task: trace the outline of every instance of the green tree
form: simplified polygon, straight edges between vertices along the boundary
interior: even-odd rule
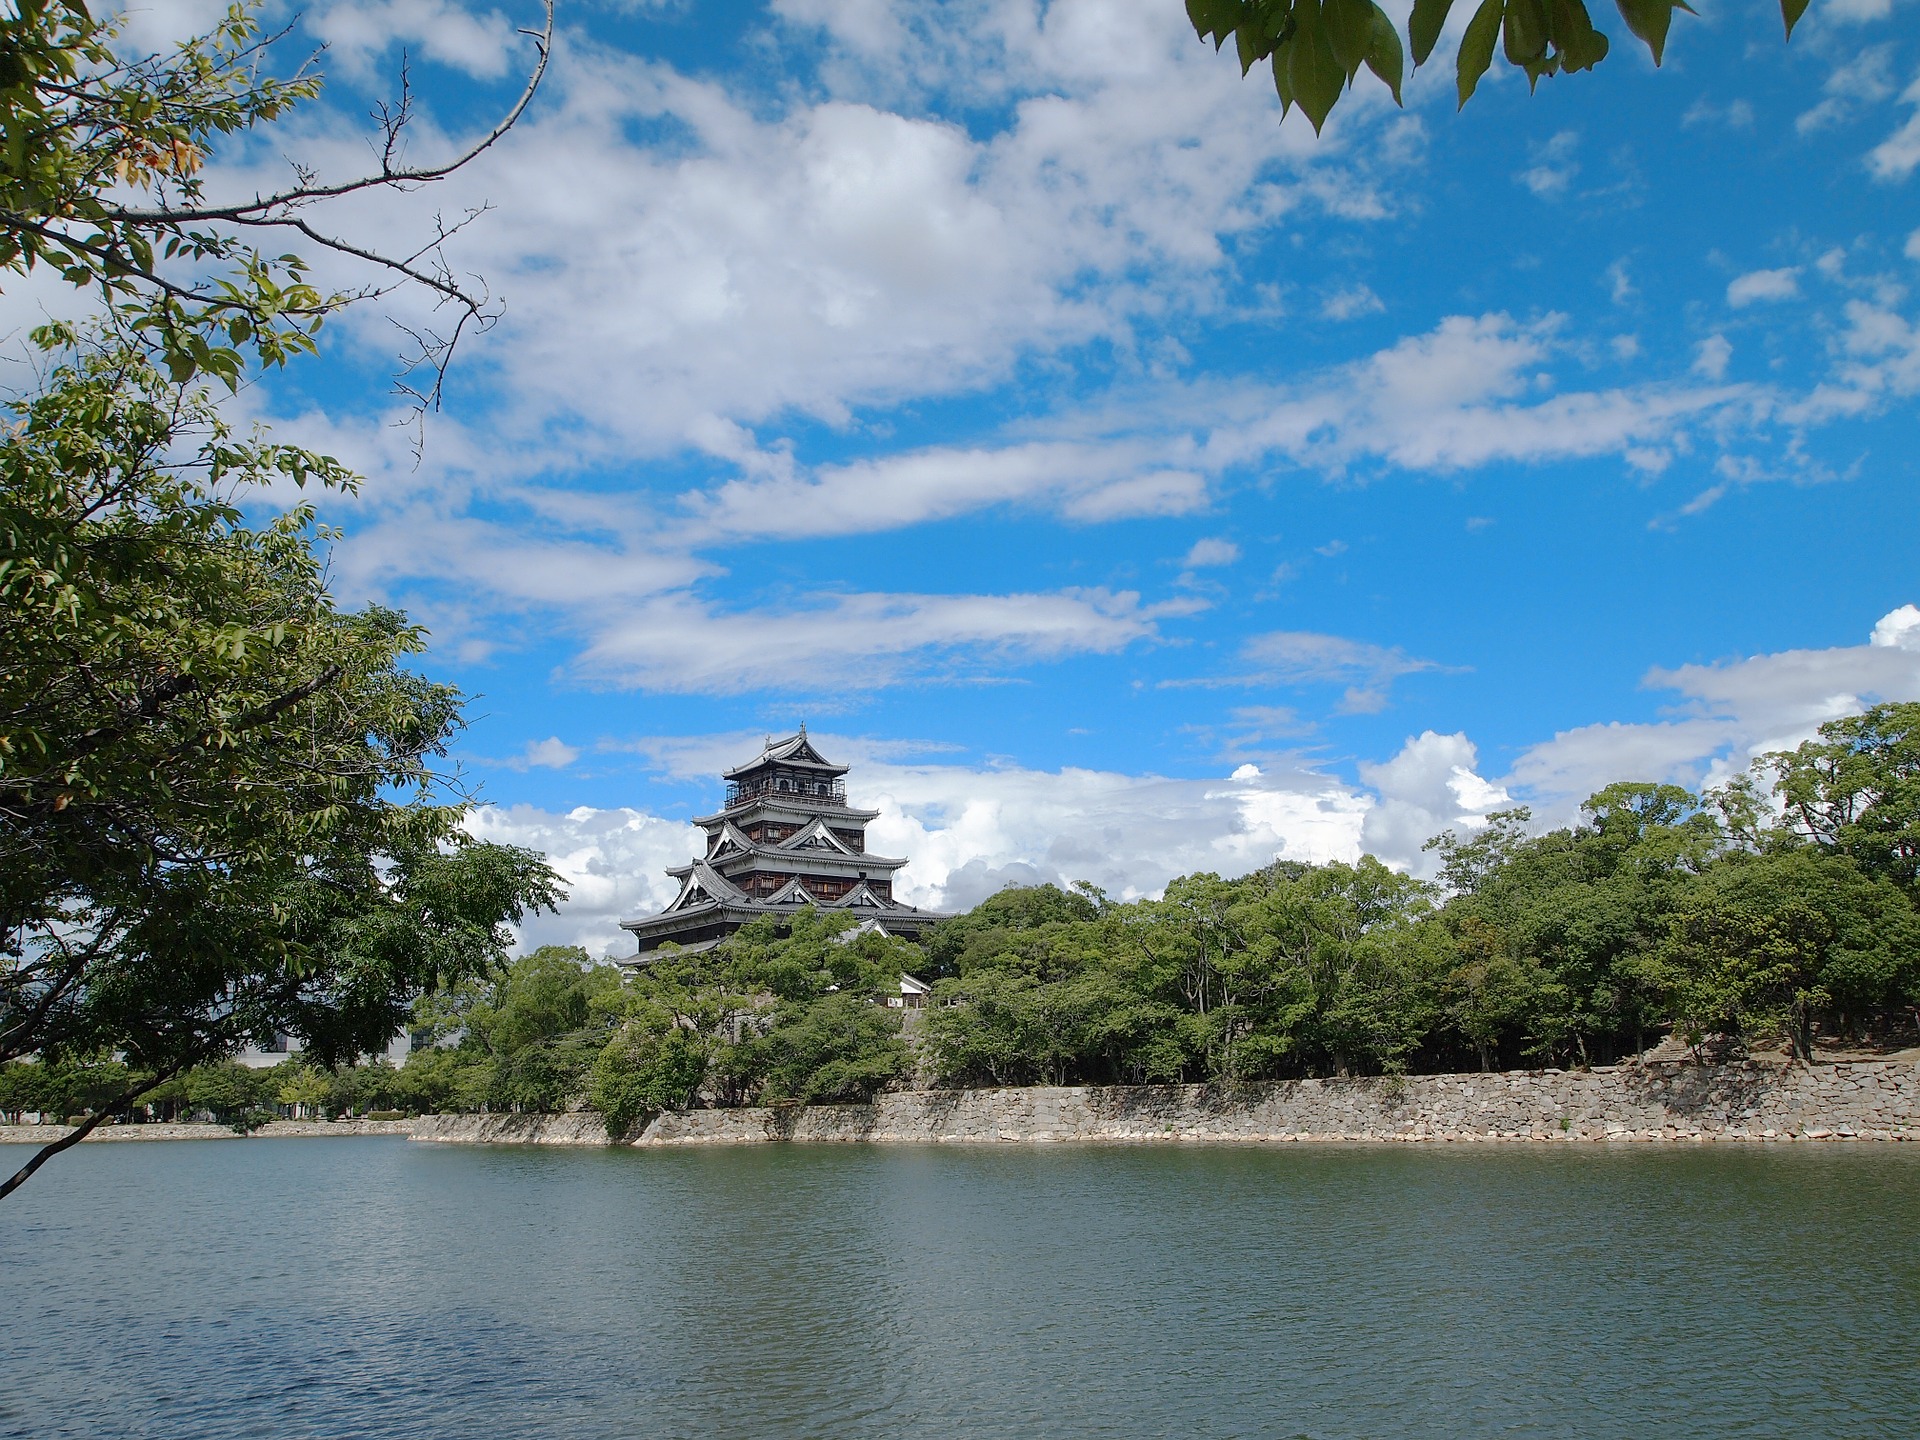
[[[378,168],[367,175],[326,181],[296,161],[286,187],[227,201],[208,196],[205,171],[220,142],[273,122],[320,91],[321,77],[308,66],[283,79],[267,72],[272,37],[262,37],[255,3],[235,4],[208,34],[190,39],[168,54],[130,58],[121,52],[119,17],[96,18],[81,0],[33,0],[0,19],[0,271],[55,270],[67,284],[92,290],[127,333],[140,339],[176,382],[206,372],[235,387],[249,362],[273,366],[312,349],[320,322],[345,306],[403,283],[426,287],[458,316],[446,334],[416,334],[419,350],[405,362],[432,377],[418,399],[435,402],[444,368],[464,327],[492,319],[483,297],[448,266],[439,245],[473,216],[442,225],[405,254],[390,253],[325,225],[327,204],[367,191],[401,191],[436,182],[471,163],[517,122],[541,82],[552,37],[552,4],[541,32],[529,32],[537,53],[524,91],[493,128],[442,165],[410,167],[402,158],[412,110],[407,100],[383,108]],[[368,269],[375,278],[348,293],[322,294],[306,281],[307,261],[288,247],[318,247]]]
[[[1456,0],[1415,0],[1409,17],[1405,49],[1389,15],[1371,0],[1187,0],[1187,13],[1198,35],[1220,47],[1233,40],[1244,76],[1256,65],[1268,61],[1283,114],[1298,104],[1317,132],[1364,65],[1400,102],[1408,48],[1416,67],[1428,62]],[[1595,24],[1584,0],[1479,0],[1455,56],[1458,102],[1464,108],[1499,51],[1509,64],[1526,72],[1531,89],[1543,77],[1592,69],[1609,54],[1610,40]],[[1674,10],[1692,11],[1686,0],[1614,0],[1620,19],[1660,65]],[[1807,8],[1809,0],[1779,0],[1788,37]]]
[[[602,1114],[609,1139],[620,1140],[645,1116],[691,1107],[712,1063],[708,1046],[698,1034],[677,1024],[653,1027],[631,1023],[610,1041],[595,1060],[588,1097],[590,1106]]]
[[[275,1071],[285,1070],[286,1074],[276,1074],[277,1086],[273,1095],[279,1104],[290,1107],[296,1118],[318,1118],[334,1101],[335,1086],[327,1074],[298,1062],[290,1062]]]
[[[237,1126],[243,1133],[259,1128],[257,1115],[273,1102],[274,1082],[267,1072],[253,1070],[232,1061],[196,1067],[185,1076],[187,1101],[195,1110],[208,1112],[216,1122]]]
[[[1913,1001],[1920,958],[1920,915],[1890,881],[1863,871],[1851,858],[1802,849],[1757,856],[1736,854],[1694,879],[1669,911],[1662,957],[1669,968],[1674,1023],[1695,1045],[1716,1032],[1741,1042],[1754,1035],[1783,1034],[1798,1059],[1814,1059],[1814,1020],[1822,1011],[1837,1009],[1850,1029],[1859,1017]]]
[[[772,1100],[791,1099],[809,1103],[844,1101],[870,1103],[880,1089],[911,1072],[912,1058],[900,1035],[899,1012],[874,1004],[869,996],[836,992],[802,1004],[791,1003],[757,1044],[765,1056],[765,1095]]]
[[[116,1052],[130,1067],[128,1085],[100,1114],[269,1032],[294,1034],[321,1064],[384,1046],[421,990],[487,971],[505,954],[506,923],[558,902],[557,878],[534,854],[467,842],[434,766],[460,722],[460,694],[412,671],[422,634],[392,610],[341,611],[326,590],[310,512],[303,506],[255,528],[240,507],[249,490],[275,479],[349,489],[353,481],[333,460],[228,430],[198,376],[235,386],[248,364],[273,365],[310,348],[318,320],[354,296],[320,296],[304,283],[298,257],[264,258],[254,240],[290,231],[458,299],[431,258],[393,263],[318,228],[312,207],[354,191],[423,183],[442,173],[401,169],[394,127],[378,175],[337,185],[310,184],[231,206],[207,201],[200,174],[216,140],[278,117],[318,82],[265,79],[253,13],[243,10],[170,56],[125,63],[113,53],[113,30],[72,0],[51,0],[0,16],[0,274],[48,267],[108,305],[98,324],[38,331],[48,357],[44,381],[14,402],[0,449],[0,1060],[36,1053],[52,1063]],[[2,1197],[89,1126],[40,1151],[0,1187]]]
[[[1772,774],[1788,836],[1849,857],[1872,874],[1884,875],[1920,899],[1920,702],[1878,705],[1863,713],[1822,724],[1818,739],[1805,742],[1793,751],[1765,755],[1755,768],[1760,775]]]

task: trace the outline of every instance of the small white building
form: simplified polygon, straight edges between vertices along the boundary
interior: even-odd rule
[[[267,1069],[303,1055],[302,1043],[296,1038],[277,1034],[266,1044],[250,1043],[232,1058],[237,1063],[251,1069]],[[403,1029],[392,1037],[384,1049],[360,1056],[361,1063],[383,1060],[397,1067],[403,1065],[416,1046],[412,1033]]]

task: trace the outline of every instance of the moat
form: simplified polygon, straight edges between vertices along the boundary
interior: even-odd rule
[[[0,1436],[941,1436],[1130,1435],[1281,1436],[1906,1436],[1920,1399],[1920,1147],[1084,1147],[711,1147],[658,1151],[433,1146],[372,1139],[79,1147],[0,1209],[0,1293],[7,1295],[8,1382],[0,1392]]]

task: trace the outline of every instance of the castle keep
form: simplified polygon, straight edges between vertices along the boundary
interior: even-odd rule
[[[660,915],[622,923],[637,938],[639,959],[669,942],[689,950],[709,947],[760,915],[790,915],[805,906],[853,912],[867,926],[910,940],[946,915],[900,904],[893,896],[893,878],[908,860],[870,855],[865,848],[865,829],[879,813],[849,807],[843,781],[849,767],[828,762],[813,746],[803,725],[796,735],[768,743],[757,757],[722,774],[727,786],[723,810],[695,821],[706,833],[705,853],[690,864],[667,871],[680,883],[679,893]]]

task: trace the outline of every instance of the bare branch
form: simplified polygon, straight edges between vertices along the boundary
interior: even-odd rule
[[[540,31],[520,30],[534,41],[538,58],[516,102],[484,137],[441,165],[410,168],[391,164],[397,128],[391,131],[379,173],[329,185],[300,184],[288,190],[226,206],[106,209],[103,215],[112,222],[139,225],[170,225],[222,221],[235,224],[284,225],[289,219],[272,213],[375,188],[397,187],[434,182],[455,173],[497,143],[512,128],[530,104],[543,76],[550,56],[554,25],[554,0],[542,0],[546,23]],[[399,124],[404,124],[408,107],[403,80],[403,98],[398,107]]]

